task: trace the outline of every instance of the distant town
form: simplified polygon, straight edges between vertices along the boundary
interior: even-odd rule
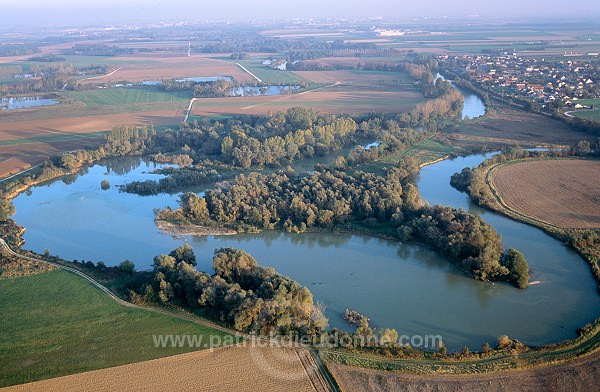
[[[555,56],[549,59],[530,57],[522,57],[515,53],[504,53],[499,54],[481,55],[439,56],[440,61],[451,71],[460,77],[470,81],[474,85],[491,94],[510,100],[529,100],[540,109],[552,110],[575,109],[591,109],[595,105],[582,103],[577,101],[594,99],[600,97],[600,88],[597,83],[600,78],[600,63],[597,52],[592,52],[576,57],[566,53],[562,58]]]

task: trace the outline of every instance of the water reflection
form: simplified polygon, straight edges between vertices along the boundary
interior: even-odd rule
[[[520,291],[505,284],[479,282],[467,277],[447,260],[426,247],[349,234],[317,233],[293,234],[270,230],[261,233],[219,237],[173,236],[160,232],[153,221],[153,208],[177,207],[177,195],[138,196],[119,192],[117,186],[130,181],[162,178],[150,172],[161,166],[136,158],[112,160],[83,170],[76,175],[34,188],[13,200],[17,210],[16,221],[27,228],[25,248],[41,253],[46,249],[67,259],[103,260],[107,265],[116,265],[125,259],[134,261],[138,269],[151,269],[153,256],[170,251],[187,241],[194,247],[200,270],[212,271],[212,257],[216,248],[233,247],[249,252],[264,266],[272,267],[309,288],[315,299],[325,303],[331,327],[351,329],[342,318],[345,308],[354,309],[371,317],[373,325],[396,328],[401,334],[443,334],[446,345],[452,350],[467,346],[476,350],[485,340],[493,343],[498,336],[504,334],[535,344],[554,342],[574,337],[576,329],[597,317],[600,303],[589,268],[576,254],[538,230],[481,209],[449,186],[449,176],[463,167],[477,164],[484,156],[478,156],[446,161],[423,168],[418,185],[425,200],[478,213],[500,231],[506,245],[522,250],[530,261],[534,277],[544,283]],[[108,179],[112,186],[106,191],[100,190],[100,181]]]

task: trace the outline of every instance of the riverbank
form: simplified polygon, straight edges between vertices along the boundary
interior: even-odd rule
[[[372,348],[353,350],[343,348],[327,349],[320,349],[319,353],[324,359],[342,365],[348,365],[371,369],[417,374],[458,375],[503,372],[518,370],[538,368],[544,366],[566,363],[581,358],[585,358],[600,351],[600,318],[593,323],[582,328],[578,338],[560,343],[536,347],[531,347],[520,345],[515,341],[506,347],[500,347],[488,351],[472,352],[468,350],[446,355],[436,352],[417,350],[406,347],[407,352],[399,356],[376,354]]]
[[[68,260],[84,258],[88,260],[103,261],[111,267],[126,259],[132,260],[140,270],[151,268],[152,257],[180,245],[185,240],[201,255],[199,268],[210,270],[209,256],[216,248],[229,247],[245,249],[273,268],[297,279],[316,293],[314,298],[329,298],[350,308],[361,309],[381,326],[401,330],[410,334],[439,332],[439,324],[452,329],[461,328],[443,314],[452,304],[461,303],[461,307],[453,308],[452,316],[468,320],[483,314],[493,323],[483,322],[457,334],[448,334],[448,350],[460,350],[464,345],[475,351],[485,341],[493,342],[498,336],[506,333],[523,341],[535,344],[554,342],[574,337],[575,330],[593,319],[585,307],[575,313],[552,301],[547,302],[548,307],[575,314],[570,323],[561,323],[564,327],[558,330],[553,327],[558,321],[551,317],[545,317],[547,310],[536,311],[528,306],[513,310],[514,300],[524,295],[505,284],[481,283],[473,279],[465,279],[464,271],[459,271],[446,259],[432,254],[427,247],[398,242],[388,243],[374,239],[348,236],[342,232],[389,239],[396,231],[383,232],[375,236],[371,227],[349,231],[339,229],[337,235],[327,229],[317,233],[289,234],[283,231],[266,230],[260,234],[190,237],[165,235],[157,230],[152,211],[158,207],[177,205],[175,194],[146,197],[119,193],[116,185],[132,179],[144,179],[139,175],[149,171],[146,165],[135,168],[118,160],[105,166],[90,167],[83,175],[65,182],[59,180],[20,196],[16,202],[19,222],[31,229],[26,233],[27,248],[42,253],[46,248]],[[550,289],[559,290],[564,289],[574,293],[571,298],[579,303],[595,290],[580,284],[574,292],[570,286],[551,275],[545,277],[543,284],[532,287],[530,303],[534,303]],[[381,301],[370,294],[370,284],[365,284],[365,280],[376,282],[385,288],[388,297],[404,296],[388,305],[407,309],[406,315],[395,317],[389,322],[386,309],[369,311],[371,304]],[[398,283],[398,279],[414,281],[430,294],[424,299],[418,295],[400,294],[411,282]],[[504,321],[495,316],[507,311],[514,311],[521,327],[509,320]],[[335,315],[340,310],[331,305],[330,318],[335,320],[333,327],[343,328],[343,320]],[[46,233],[65,238],[78,238],[76,243],[55,243]],[[406,308],[421,301],[434,302],[421,310]],[[108,178],[113,186],[109,190],[101,191],[98,184]],[[388,271],[389,279],[368,271],[374,268]],[[448,182],[449,174],[435,180],[437,188]],[[95,221],[93,234],[76,228],[85,227]],[[410,321],[419,320],[431,326],[428,330]],[[464,300],[464,292],[475,292],[479,294]],[[453,200],[445,198],[435,203],[448,204]],[[585,266],[581,266],[582,273],[590,274]],[[553,326],[544,330],[538,324]],[[428,276],[425,283],[418,276]],[[437,171],[436,164],[425,168],[432,168]]]
[[[329,363],[327,365],[343,390],[349,390],[357,392],[369,392],[373,390],[372,385],[379,385],[381,391],[388,390],[399,390],[413,392],[436,392],[441,391],[450,392],[477,391],[483,392],[512,391],[545,391],[549,392],[588,391],[597,388],[597,381],[600,377],[600,351],[593,354],[564,363],[536,367],[529,369],[493,373],[460,375],[426,375],[359,368],[352,366]]]

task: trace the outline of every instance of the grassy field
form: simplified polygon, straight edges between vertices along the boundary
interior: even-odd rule
[[[89,142],[90,139],[99,140],[103,138],[106,133],[104,130],[100,132],[94,132],[78,134],[78,133],[52,135],[50,136],[34,136],[26,139],[22,139],[0,140],[0,146],[10,146],[37,143],[59,143],[81,141],[84,145]]]
[[[85,91],[73,92],[71,96],[89,107],[111,105],[124,105],[141,103],[180,101],[187,101],[192,98],[190,92],[186,91],[179,91],[167,92],[159,90],[155,88],[111,88],[107,89],[97,89]]]
[[[452,154],[458,154],[462,152],[460,148],[448,145],[445,145],[434,139],[428,139],[420,143],[414,145],[404,151],[397,154],[390,155],[376,161],[363,164],[357,168],[360,170],[377,174],[384,174],[385,169],[397,165],[401,157],[406,156],[414,157],[421,164],[434,161]]]
[[[143,310],[126,308],[118,304],[80,278],[63,271],[54,271],[40,275],[0,281],[0,307],[2,314],[0,325],[0,387],[152,359],[192,351],[194,348],[155,348],[152,335],[160,334],[190,334],[207,336],[202,342],[208,343],[208,335],[224,336],[221,332],[175,318]]]
[[[589,140],[589,134],[573,129],[563,122],[542,115],[538,115],[514,108],[498,102],[494,102],[494,109],[488,111],[486,116],[462,124],[458,127],[449,129],[444,131],[448,137],[462,144],[497,146],[518,144],[522,146],[532,146],[553,144],[558,145],[572,145],[581,140]]]
[[[600,98],[598,99],[585,99],[577,100],[576,103],[579,103],[585,105],[596,105],[596,106],[600,105]]]

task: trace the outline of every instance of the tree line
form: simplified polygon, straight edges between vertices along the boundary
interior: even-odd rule
[[[195,167],[183,169],[190,181],[184,185],[204,185],[204,176],[209,168],[200,162],[208,160],[244,170],[266,167],[282,167],[296,161],[325,155],[346,147],[357,146],[348,156],[340,160],[340,167],[353,166],[399,152],[429,136],[428,132],[414,131],[415,127],[423,126],[433,131],[452,122],[459,121],[463,97],[457,90],[452,89],[442,96],[419,105],[409,112],[394,116],[373,114],[358,116],[320,114],[308,109],[297,107],[266,116],[239,116],[222,121],[204,120],[184,123],[182,129],[163,132],[152,138],[152,148],[146,152],[159,150],[166,156],[183,152],[195,162]],[[366,150],[357,145],[373,139],[378,141],[379,145]],[[138,184],[127,187],[131,191],[152,188],[152,184],[148,181],[142,186]],[[183,175],[178,178],[178,183],[185,183]],[[159,192],[162,187],[157,185],[152,192]],[[200,176],[192,173],[199,170]]]

